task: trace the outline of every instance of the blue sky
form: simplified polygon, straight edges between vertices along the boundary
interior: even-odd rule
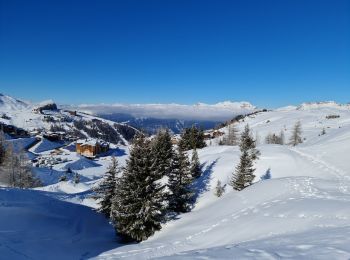
[[[298,0],[277,0],[207,1],[173,0],[113,1],[66,0],[38,1],[0,0],[0,92],[18,97],[37,101],[51,98],[62,103],[134,103],[173,102],[189,104],[199,102],[213,103],[225,100],[245,100],[264,107],[274,107],[306,101],[335,100],[339,102],[350,102],[350,1]]]

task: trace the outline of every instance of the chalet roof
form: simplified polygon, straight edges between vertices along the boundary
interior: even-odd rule
[[[96,146],[98,144],[102,146],[108,146],[108,143],[101,140],[90,138],[86,139],[81,139],[77,140],[77,144],[80,144],[82,146]]]

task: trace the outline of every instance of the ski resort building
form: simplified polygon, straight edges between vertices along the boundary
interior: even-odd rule
[[[105,142],[99,140],[93,139],[88,139],[84,140],[78,140],[76,143],[76,152],[81,155],[89,158],[93,158],[100,154],[108,151],[109,149],[109,144]]]

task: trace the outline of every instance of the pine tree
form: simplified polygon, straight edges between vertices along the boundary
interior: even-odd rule
[[[156,160],[153,166],[153,170],[158,177],[159,179],[170,174],[171,169],[171,165],[174,151],[173,150],[173,146],[171,141],[171,137],[169,132],[166,128],[166,130],[160,130],[152,141],[151,145],[152,149],[152,154],[155,160]]]
[[[193,179],[190,169],[190,164],[186,155],[181,148],[178,148],[178,152],[174,154],[174,159],[172,165],[172,171],[169,177],[169,184],[168,184],[170,192],[169,203],[169,210],[177,213],[181,213],[188,212],[190,209],[193,196],[193,192],[191,188],[191,184]]]
[[[232,177],[230,184],[234,189],[239,191],[251,185],[255,177],[254,172],[256,171],[253,167],[254,161],[258,159],[260,152],[256,148],[255,141],[251,135],[250,130],[247,124],[241,136],[240,144],[240,148],[241,154],[239,163],[236,167],[235,172]]]
[[[222,186],[221,182],[222,181],[218,180],[215,188],[215,193],[214,193],[217,197],[221,197],[225,191],[225,186]]]
[[[112,198],[114,197],[116,188],[116,184],[119,171],[118,163],[117,159],[113,156],[112,157],[111,162],[108,168],[102,181],[99,185],[95,190],[98,199],[99,198],[100,199],[98,211],[104,214],[105,214],[106,217],[110,217],[111,212]]]
[[[206,147],[206,144],[204,138],[204,133],[202,129],[198,129],[197,127],[193,126],[190,128],[186,128],[181,135],[180,142],[179,140],[179,145],[183,151],[191,150],[192,149],[197,148],[201,148]]]
[[[150,143],[143,134],[138,133],[135,137],[128,161],[122,176],[118,180],[116,185],[115,194],[112,200],[111,213],[111,219],[118,234],[125,239],[129,239],[137,241],[141,241],[146,239],[157,231],[161,229],[161,223],[165,221],[166,199],[164,193],[165,186],[159,182],[159,176],[152,171],[155,160],[152,155]]]
[[[226,136],[222,139],[222,144],[225,145],[233,145],[231,146],[237,145],[239,144],[238,131],[233,123],[228,126],[228,132]]]
[[[303,142],[302,140],[301,133],[302,133],[301,126],[301,122],[299,121],[297,121],[294,126],[293,129],[292,136],[290,138],[290,145],[295,146]]]
[[[202,172],[202,168],[199,161],[198,154],[196,149],[194,149],[192,155],[190,169],[191,174],[193,178],[197,178],[201,176]]]

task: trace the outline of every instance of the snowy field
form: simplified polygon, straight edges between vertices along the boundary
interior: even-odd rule
[[[350,259],[350,107],[329,103],[324,104],[305,104],[299,107],[288,107],[255,115],[238,124],[240,130],[248,123],[259,140],[260,159],[257,163],[255,184],[240,192],[233,191],[232,187],[227,185],[225,194],[219,198],[214,195],[214,189],[218,179],[226,185],[240,157],[238,147],[216,145],[217,140],[212,140],[212,145],[198,151],[204,173],[195,183],[197,200],[192,212],[180,215],[176,219],[164,224],[163,229],[142,243],[125,245],[118,243],[112,227],[103,216],[95,212],[96,202],[91,197],[91,188],[98,183],[110,161],[110,156],[101,157],[93,161],[84,159],[68,149],[60,148],[62,152],[60,156],[64,162],[54,165],[52,169],[44,168],[37,170],[37,175],[44,181],[45,186],[34,190],[0,189],[0,259],[86,259],[90,258],[105,259],[148,259],[152,258],[191,259]],[[294,147],[286,145],[268,145],[262,142],[268,133],[278,133],[283,130],[288,140],[294,123],[299,120],[302,124],[304,143]],[[80,175],[81,182],[76,184],[71,180],[62,183],[57,180],[69,167]],[[39,143],[31,149],[43,157],[50,157],[49,143]],[[120,164],[124,165],[129,152],[127,146],[120,146],[116,154]],[[272,179],[260,181],[260,177],[270,168]],[[340,115],[336,118],[326,119],[328,115]],[[327,130],[325,135],[320,135],[323,129]]]

